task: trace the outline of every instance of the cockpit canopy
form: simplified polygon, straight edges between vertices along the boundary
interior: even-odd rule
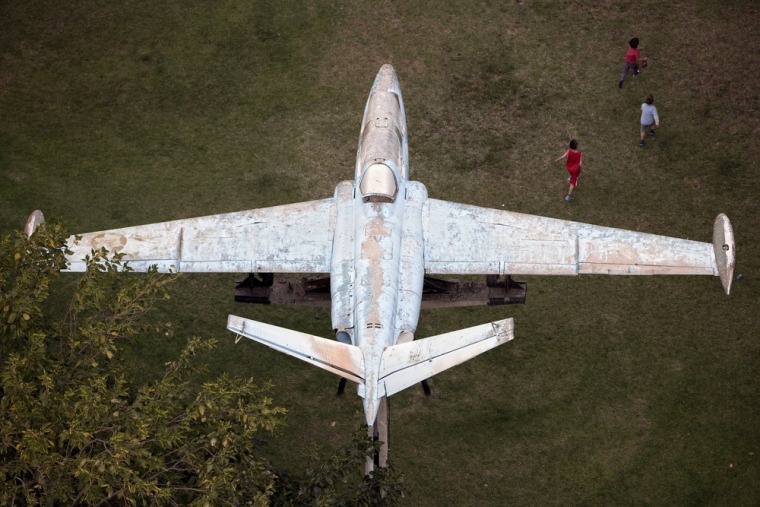
[[[389,203],[394,201],[397,190],[397,183],[393,172],[387,164],[379,163],[374,163],[367,168],[360,183],[360,190],[365,202],[385,202]]]

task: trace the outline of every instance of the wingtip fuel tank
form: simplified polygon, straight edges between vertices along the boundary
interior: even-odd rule
[[[26,233],[27,237],[31,237],[41,223],[45,221],[43,213],[39,210],[34,210],[29,216],[26,223],[24,228],[24,232]]]
[[[714,224],[713,233],[713,245],[717,270],[726,295],[729,295],[733,279],[736,261],[736,247],[733,229],[730,221],[726,215],[722,213],[717,216]]]

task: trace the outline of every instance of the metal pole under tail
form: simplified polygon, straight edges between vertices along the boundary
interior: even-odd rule
[[[389,438],[390,434],[389,421],[389,401],[387,396],[382,396],[379,401],[379,407],[377,416],[373,425],[368,428],[368,435],[375,441],[381,441],[381,448],[372,456],[367,458],[365,468],[365,475],[369,475],[373,471],[378,468],[386,468],[389,450]]]

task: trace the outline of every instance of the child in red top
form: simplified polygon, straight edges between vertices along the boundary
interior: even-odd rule
[[[574,139],[569,142],[569,149],[554,161],[557,162],[566,158],[566,169],[570,175],[568,179],[570,185],[567,196],[564,198],[568,202],[573,202],[573,198],[572,195],[575,188],[578,184],[578,179],[581,171],[582,161],[582,151],[577,150],[578,142]]]
[[[630,47],[624,57],[624,67],[619,84],[619,88],[623,88],[623,84],[627,77],[629,69],[634,69],[634,77],[638,76],[640,72],[638,66],[638,62],[641,57],[638,48],[639,42],[639,38],[632,38],[629,42]]]

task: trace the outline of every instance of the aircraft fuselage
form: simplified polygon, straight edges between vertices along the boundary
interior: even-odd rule
[[[365,382],[359,386],[359,395],[363,397],[366,417],[369,425],[374,422],[380,398],[386,395],[384,385],[378,382],[382,354],[385,347],[412,339],[418,322],[424,277],[422,234],[422,209],[428,194],[423,184],[408,181],[408,155],[406,122],[401,93],[396,74],[391,65],[385,65],[377,75],[366,105],[358,149],[354,182],[341,182],[336,189],[336,224],[331,269],[332,325],[337,331],[339,340],[360,347],[363,353],[365,370]]]

